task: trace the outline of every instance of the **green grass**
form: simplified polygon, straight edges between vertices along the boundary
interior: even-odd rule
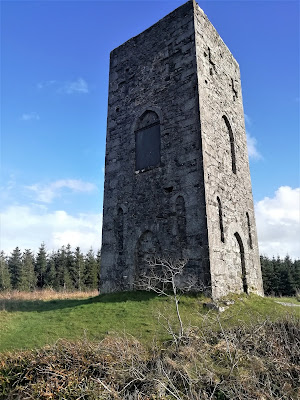
[[[0,352],[27,349],[39,348],[47,344],[52,344],[61,338],[69,340],[74,340],[86,338],[93,341],[99,341],[109,334],[118,334],[123,332],[132,335],[145,344],[151,344],[153,339],[163,341],[169,338],[167,332],[157,318],[159,312],[176,323],[173,304],[164,297],[159,297],[151,293],[141,292],[126,292],[81,299],[43,300],[0,300]],[[234,296],[235,304],[229,307],[224,313],[220,314],[222,324],[232,326],[243,322],[250,323],[268,318],[274,320],[288,313],[293,313],[300,316],[300,307],[286,307],[276,303],[273,299],[250,296]],[[180,309],[185,326],[194,325],[217,329],[216,318],[217,312],[208,311],[203,307],[203,303],[209,300],[199,296],[182,296],[180,303]]]
[[[272,299],[276,301],[278,301],[288,303],[295,304],[300,306],[300,301],[295,297],[269,297]]]

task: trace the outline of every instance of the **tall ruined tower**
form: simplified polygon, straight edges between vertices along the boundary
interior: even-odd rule
[[[155,254],[177,258],[184,257],[189,260],[185,270],[186,275],[210,288],[212,297],[218,298],[231,291],[263,293],[244,121],[239,67],[236,61],[204,13],[194,1],[188,1],[145,31],[129,40],[111,52],[110,66],[103,223],[101,274],[101,292],[107,292],[132,289],[135,281],[146,266],[145,256]]]

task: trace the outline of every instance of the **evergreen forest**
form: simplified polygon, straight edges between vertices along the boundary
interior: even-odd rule
[[[47,289],[73,291],[78,290],[80,291],[98,289],[100,262],[100,250],[96,253],[91,249],[84,255],[78,246],[73,252],[70,245],[62,246],[59,250],[48,253],[44,243],[42,243],[36,255],[31,250],[27,249],[22,253],[18,246],[14,249],[10,256],[6,256],[3,250],[0,254],[0,291],[8,290],[31,291],[42,289]]]

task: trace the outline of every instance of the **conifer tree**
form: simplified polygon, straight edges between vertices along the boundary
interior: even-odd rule
[[[70,244],[69,243],[66,247],[66,268],[65,283],[67,286],[68,290],[70,290],[76,288],[77,278],[77,274],[74,256],[73,252],[72,252]]]
[[[96,258],[97,262],[98,274],[98,287],[99,289],[100,280],[100,276],[101,260],[101,250],[100,248],[97,252]]]
[[[35,272],[37,279],[37,287],[42,289],[45,285],[45,277],[47,265],[47,255],[44,241],[40,247],[36,257],[35,268]]]
[[[1,251],[0,256],[0,290],[2,291],[11,289],[11,282],[10,273],[9,271],[7,259],[3,251]]]
[[[98,265],[94,255],[93,249],[91,248],[86,255],[85,260],[85,284],[88,288],[93,289],[97,289],[98,287]]]
[[[22,262],[22,257],[21,250],[17,247],[16,247],[11,254],[11,255],[8,260],[8,264],[11,280],[12,288],[16,290],[19,286],[21,276]]]
[[[45,287],[51,288],[54,289],[58,289],[58,287],[56,285],[56,272],[55,257],[55,253],[53,252],[47,260],[47,265],[45,277]]]
[[[85,267],[84,258],[82,252],[80,251],[80,247],[76,247],[74,257],[76,272],[75,284],[75,288],[81,290],[79,291],[84,290],[85,287],[84,280]]]
[[[31,251],[32,250],[26,249],[23,254],[22,257],[22,267],[20,276],[20,280],[17,288],[20,290],[25,291],[33,291],[36,287],[36,277],[34,269],[34,257]]]

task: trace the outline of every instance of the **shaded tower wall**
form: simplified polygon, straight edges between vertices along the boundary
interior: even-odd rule
[[[213,297],[217,298],[231,291],[255,292],[259,294],[263,294],[262,282],[252,192],[248,158],[239,66],[229,50],[220,37],[200,7],[195,2],[195,29],[199,96],[204,176],[211,272]]]
[[[150,254],[177,257],[185,257],[189,259],[185,274],[210,285],[208,244],[200,133],[198,84],[196,70],[196,58],[194,24],[194,4],[190,1],[177,9],[141,34],[131,39],[111,52],[110,67],[104,198],[101,273],[101,292],[131,289],[135,280],[145,267],[145,255]]]

